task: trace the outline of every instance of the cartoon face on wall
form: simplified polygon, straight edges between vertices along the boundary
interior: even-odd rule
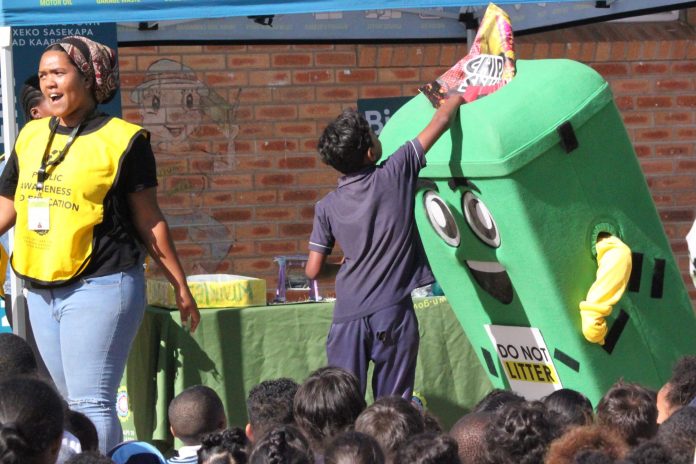
[[[607,83],[597,73],[582,64],[566,60],[518,61],[517,77],[495,93],[460,108],[458,118],[427,155],[427,165],[421,172],[420,186],[415,201],[415,218],[431,267],[495,387],[514,389],[529,398],[540,398],[559,388],[573,388],[586,394],[594,404],[618,378],[656,388],[667,380],[672,365],[681,355],[696,352],[696,322],[687,293],[646,184]],[[627,289],[607,320],[609,331],[604,346],[587,342],[582,334],[578,307],[596,277],[595,243],[599,234],[615,234],[631,248],[634,266]],[[425,97],[419,94],[393,115],[380,135],[385,155],[405,142],[403,133],[416,135],[428,123],[434,111]]]
[[[192,273],[212,273],[219,272],[233,242],[229,228],[214,217],[214,213],[201,204],[201,195],[213,181],[216,175],[227,174],[235,167],[234,140],[239,130],[233,118],[239,102],[239,90],[230,103],[200,80],[193,69],[181,63],[168,59],[160,59],[150,65],[143,81],[131,92],[131,99],[140,106],[143,126],[150,132],[153,149],[157,158],[161,188],[159,194],[165,196],[187,196],[186,206],[169,206],[164,210],[171,228],[187,228],[187,239],[203,246],[208,252],[191,263],[185,263]],[[217,127],[218,141],[212,142],[213,136],[201,137],[201,130],[207,126]],[[194,161],[187,163],[178,162],[183,156]],[[217,152],[210,147],[225,147]],[[168,182],[166,177],[171,177],[172,181]]]
[[[201,97],[208,94],[208,88],[197,79],[195,72],[189,67],[178,62],[166,59],[155,61],[148,69],[145,80],[131,93],[132,100],[141,106],[142,125],[152,132],[153,144],[168,142],[175,144],[184,144],[188,142],[191,134],[200,125],[203,114],[201,103]]]
[[[234,145],[233,141],[240,128],[234,124],[234,114],[238,105],[239,91],[234,102],[228,102],[198,79],[193,69],[179,62],[167,59],[156,60],[149,67],[144,80],[131,94],[131,99],[140,105],[143,126],[151,132],[154,146],[168,150],[189,149],[192,137],[207,117],[220,127],[229,144],[228,153],[232,152]]]

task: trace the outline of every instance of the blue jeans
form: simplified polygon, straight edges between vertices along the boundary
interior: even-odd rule
[[[100,450],[104,453],[122,441],[122,431],[116,409],[116,397],[131,345],[143,317],[145,305],[145,290],[143,266],[137,265],[125,271],[99,277],[81,279],[70,285],[54,288],[28,288],[27,300],[30,320],[39,350],[58,389],[67,400],[71,409],[81,412],[89,417],[97,428]]]

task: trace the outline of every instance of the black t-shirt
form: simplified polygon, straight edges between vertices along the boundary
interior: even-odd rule
[[[157,186],[156,167],[155,159],[147,134],[143,131],[132,139],[130,145],[122,159],[118,175],[111,189],[105,197],[103,222],[95,226],[94,233],[93,250],[90,262],[79,277],[96,277],[124,270],[142,261],[145,251],[132,222],[132,217],[127,199],[129,194]],[[0,177],[0,195],[10,197],[15,195],[19,174],[19,167],[16,153],[14,149]],[[102,113],[86,122],[78,137],[97,131],[105,125],[112,117]],[[68,135],[73,129],[59,125],[56,133]],[[76,153],[72,147],[65,156],[88,156],[88,154]]]

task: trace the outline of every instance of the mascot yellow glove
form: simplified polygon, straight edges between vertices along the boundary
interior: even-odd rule
[[[595,281],[589,290],[586,299],[579,304],[582,323],[582,331],[585,338],[590,342],[603,345],[607,330],[605,318],[611,314],[613,306],[620,299],[624,292],[630,277],[632,264],[630,248],[617,237],[611,235],[607,235],[599,238],[596,245],[598,268]]]

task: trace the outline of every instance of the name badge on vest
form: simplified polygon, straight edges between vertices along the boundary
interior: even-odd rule
[[[49,198],[28,198],[28,229],[34,231],[48,231],[50,226],[49,221]]]

